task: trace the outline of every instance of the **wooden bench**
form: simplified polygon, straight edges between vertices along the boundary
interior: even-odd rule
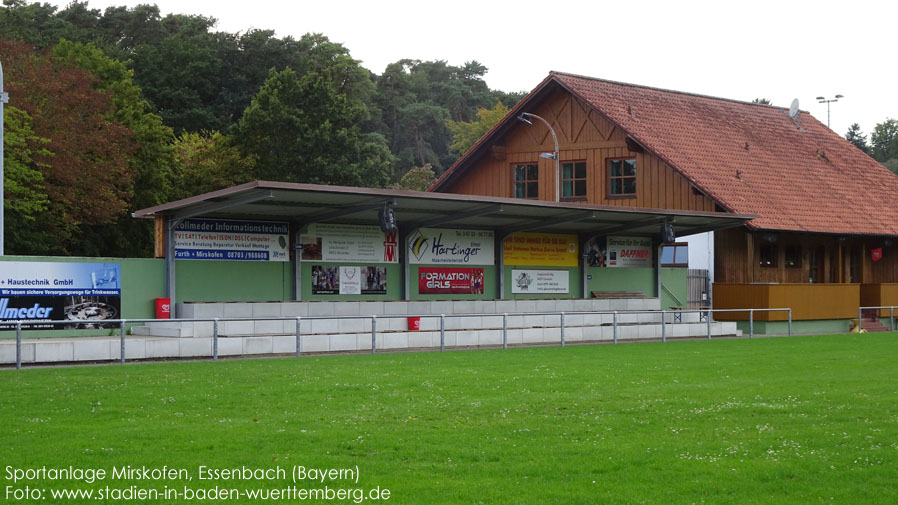
[[[591,297],[598,299],[643,299],[650,298],[640,291],[591,291]]]

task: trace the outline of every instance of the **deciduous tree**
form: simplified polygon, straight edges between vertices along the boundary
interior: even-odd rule
[[[504,117],[508,114],[509,109],[499,101],[493,108],[489,109],[479,108],[477,111],[477,119],[469,122],[462,122],[448,121],[447,125],[452,135],[452,141],[450,145],[451,151],[460,157],[463,154]]]

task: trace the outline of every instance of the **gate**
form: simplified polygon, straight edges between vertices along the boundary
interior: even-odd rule
[[[709,271],[706,269],[688,269],[687,276],[687,305],[690,307],[707,306],[711,306],[711,297]]]

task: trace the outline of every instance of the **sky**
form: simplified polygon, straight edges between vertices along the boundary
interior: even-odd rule
[[[89,0],[89,8],[155,3],[163,13],[200,14],[218,19],[217,30],[241,32],[251,29],[274,29],[278,37],[323,33],[332,41],[341,42],[364,67],[378,74],[390,63],[401,59],[444,60],[455,66],[474,59],[490,69],[484,78],[490,88],[508,91],[530,91],[552,70],[668,89],[748,101],[762,96],[785,108],[797,97],[801,108],[826,124],[828,107],[814,98],[845,96],[831,105],[831,128],[842,136],[855,121],[868,136],[878,122],[898,117],[898,48],[894,36],[898,5],[894,0],[857,0],[852,2],[771,0],[747,2],[712,1],[544,1],[520,0],[513,2],[459,0],[438,2],[423,0],[333,1],[219,0]],[[63,7],[68,2],[55,0],[53,4]]]

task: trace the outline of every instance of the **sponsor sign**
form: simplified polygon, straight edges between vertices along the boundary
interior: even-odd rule
[[[495,263],[494,256],[494,235],[492,231],[482,230],[466,230],[427,228],[422,228],[410,237],[407,254],[411,264],[454,264],[491,265]]]
[[[578,236],[573,234],[526,233],[517,233],[506,239],[504,250],[504,261],[506,265],[539,266],[563,266],[574,267],[578,266]]]
[[[269,261],[289,261],[288,242],[289,231],[287,222],[267,222],[212,219],[185,219],[174,230],[175,259],[200,260]]]
[[[608,236],[607,239],[606,256],[605,260],[608,267],[653,267],[653,262],[652,242],[651,238],[641,237]]]
[[[301,261],[340,262],[355,262],[398,263],[398,232],[385,233],[377,226],[331,224],[319,224],[309,225],[307,231],[300,236]]]
[[[484,268],[446,268],[420,267],[418,273],[420,294],[484,294]]]
[[[386,268],[371,266],[313,266],[311,274],[312,294],[354,294],[358,295],[375,294],[386,294],[387,286],[387,275]]]
[[[22,329],[45,329],[102,328],[115,326],[101,321],[120,318],[121,304],[120,264],[114,263],[13,262],[12,262],[0,262],[0,329],[8,329],[16,327],[9,321],[72,321],[69,325],[24,325]]]
[[[512,293],[516,294],[537,293],[535,294],[569,293],[569,272],[565,270],[522,270],[512,269]]]

